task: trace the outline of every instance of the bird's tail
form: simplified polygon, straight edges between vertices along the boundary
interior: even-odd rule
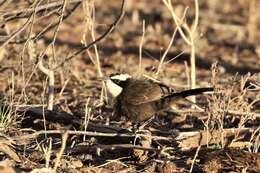
[[[189,96],[197,95],[209,92],[213,92],[214,90],[214,88],[212,87],[206,87],[202,88],[199,88],[186,90],[178,92],[172,93],[164,98],[174,98],[178,97],[185,98]]]

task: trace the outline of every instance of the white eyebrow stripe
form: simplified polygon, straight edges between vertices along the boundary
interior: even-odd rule
[[[115,79],[123,81],[128,80],[126,79],[131,78],[131,76],[127,74],[119,74],[121,75],[116,75],[111,77],[111,79]]]

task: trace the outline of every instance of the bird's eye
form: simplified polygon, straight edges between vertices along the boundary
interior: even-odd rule
[[[120,80],[116,79],[114,79],[113,82],[117,84],[121,83],[120,82]]]
[[[114,79],[112,80],[116,85],[123,86],[125,82],[126,81],[122,81],[118,79]]]

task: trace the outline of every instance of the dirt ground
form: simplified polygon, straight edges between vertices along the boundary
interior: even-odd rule
[[[75,173],[82,172],[89,173],[100,172],[104,173],[117,172],[159,172],[163,173],[182,172],[260,172],[259,138],[260,134],[260,15],[257,10],[260,5],[260,0],[229,0],[209,1],[199,0],[199,23],[193,35],[196,60],[196,87],[214,86],[214,94],[197,96],[196,108],[190,103],[176,103],[172,109],[163,112],[145,127],[145,131],[134,131],[134,121],[127,128],[125,122],[112,120],[113,100],[106,96],[105,87],[99,79],[102,75],[107,76],[113,73],[128,73],[134,76],[141,75],[158,80],[178,91],[190,88],[191,57],[191,46],[184,40],[182,35],[177,31],[172,44],[158,73],[158,66],[167,48],[176,29],[176,25],[169,10],[161,0],[127,0],[124,4],[124,12],[114,29],[99,40],[95,46],[83,51],[69,60],[66,59],[101,36],[120,15],[122,0],[108,1],[103,0],[89,1],[72,0],[62,1],[36,1],[26,0],[17,2],[0,1],[0,114],[0,172],[8,173],[19,172],[62,172]],[[194,0],[176,1],[171,2],[175,13],[182,21],[181,25],[192,27],[196,13]],[[54,95],[53,110],[48,109],[49,101],[52,96],[47,94],[53,88]],[[54,86],[46,73],[54,72]],[[187,30],[183,33],[190,39]]]

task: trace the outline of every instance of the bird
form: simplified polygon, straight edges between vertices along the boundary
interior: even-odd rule
[[[108,91],[114,99],[114,113],[116,118],[122,117],[122,116],[133,122],[138,122],[138,123],[146,121],[153,117],[161,110],[170,107],[171,103],[179,99],[208,92],[213,92],[213,87],[208,87],[192,89],[182,91],[178,92],[172,88],[160,82],[145,78],[138,77],[134,77],[126,73],[114,73],[105,78],[105,84]]]

